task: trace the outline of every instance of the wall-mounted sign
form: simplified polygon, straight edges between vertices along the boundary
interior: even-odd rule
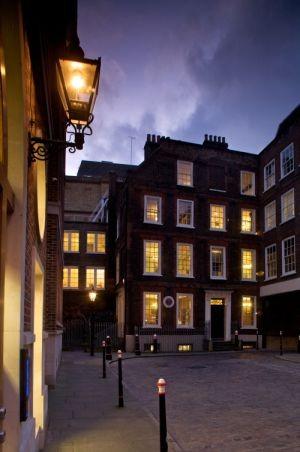
[[[30,360],[29,353],[27,349],[21,349],[20,354],[20,420],[21,422],[25,421],[28,417],[28,402],[30,394]]]
[[[163,299],[163,305],[167,308],[172,308],[174,306],[175,302],[173,297],[171,296],[165,296]]]

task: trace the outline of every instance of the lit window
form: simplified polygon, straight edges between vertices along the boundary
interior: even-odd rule
[[[255,222],[255,210],[253,209],[246,209],[242,208],[241,211],[241,230],[242,232],[251,233],[255,233],[255,227],[256,229]]]
[[[143,315],[144,326],[146,326],[155,327],[160,326],[160,319],[161,313],[160,315],[161,307],[161,297],[160,293],[154,292],[144,292],[143,296],[144,302],[144,317]]]
[[[189,244],[179,243],[177,245],[177,276],[184,277],[192,277],[193,275],[193,245]]]
[[[226,229],[225,215],[226,209],[225,211],[225,206],[221,205],[212,205],[211,203],[210,208],[210,229],[214,230],[218,230],[225,231]]]
[[[289,174],[294,170],[294,146],[292,142],[291,144],[284,149],[280,154],[281,170],[281,178],[283,178]]]
[[[73,231],[65,231],[64,234],[64,240],[63,242],[64,252],[79,252],[79,232]]]
[[[177,183],[178,185],[189,186],[193,186],[193,164],[192,162],[184,161],[177,161]]]
[[[161,242],[157,241],[151,241],[145,240],[144,243],[144,274],[161,275]]]
[[[177,226],[193,227],[194,223],[194,205],[193,201],[177,199]]]
[[[78,268],[76,267],[64,267],[63,270],[63,287],[66,288],[77,289],[78,287]]]
[[[226,251],[225,247],[214,246],[210,246],[210,278],[213,279],[226,279]]]
[[[264,167],[264,191],[268,190],[270,188],[275,185],[275,159],[274,159]]]
[[[241,171],[241,194],[249,196],[255,196],[255,173],[253,172],[245,171]]]
[[[88,232],[87,235],[87,253],[105,253],[105,233],[100,233]]]
[[[92,286],[99,289],[104,289],[105,287],[105,270],[106,269],[102,268],[88,267],[90,268],[86,268],[86,287],[89,288]]]
[[[294,195],[294,189],[292,189],[282,195],[281,198],[281,222],[283,223],[287,221],[295,216]]]
[[[191,294],[177,294],[177,327],[183,327],[188,328],[193,327],[193,295]]]
[[[193,347],[192,344],[178,344],[177,347],[177,351],[180,352],[191,352],[193,351]]]
[[[252,249],[243,249],[241,250],[242,258],[242,280],[255,280],[256,278],[256,251]]]
[[[265,227],[265,231],[268,231],[276,227],[276,201],[272,201],[272,202],[265,206],[264,211]]]
[[[160,197],[148,196],[144,196],[144,222],[151,223],[161,224],[161,199]]]
[[[277,255],[276,244],[273,244],[265,248],[265,268],[266,278],[264,279],[272,279],[277,277]]]
[[[282,241],[282,274],[285,275],[291,274],[295,272],[296,270],[296,265],[295,244],[295,236],[294,236],[287,238]]]
[[[255,328],[256,326],[256,298],[253,296],[242,296],[242,328]]]

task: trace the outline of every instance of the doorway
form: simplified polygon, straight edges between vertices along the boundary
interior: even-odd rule
[[[225,317],[224,319],[225,307],[225,300],[222,298],[211,298],[211,338],[214,339],[219,339],[224,340],[224,323]]]

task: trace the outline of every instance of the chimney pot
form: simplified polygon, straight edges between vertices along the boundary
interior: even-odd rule
[[[156,137],[153,133],[152,138],[152,142],[155,143],[156,141]]]
[[[212,135],[209,135],[209,141],[212,141]]]
[[[208,134],[205,134],[205,141],[209,140],[208,139]]]
[[[150,140],[151,135],[149,134],[147,134],[147,142],[151,141]]]
[[[222,137],[222,143],[225,143],[225,137]]]
[[[161,137],[159,136],[161,135],[157,135],[157,142],[159,142]]]
[[[217,140],[217,136],[214,136],[214,142],[218,141]]]
[[[222,137],[218,136],[218,142],[221,143],[221,138]]]

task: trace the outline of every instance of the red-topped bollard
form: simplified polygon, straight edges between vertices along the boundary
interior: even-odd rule
[[[159,399],[159,409],[160,431],[160,452],[167,452],[168,450],[167,435],[166,412],[166,404],[165,399],[166,385],[166,381],[162,378],[160,378],[157,383]]]
[[[103,372],[102,377],[105,378],[106,378],[106,343],[104,339],[102,342],[102,374]]]
[[[124,407],[123,391],[122,372],[122,351],[120,350],[118,350],[118,381],[119,397],[119,401],[118,406],[120,407]]]
[[[235,330],[235,334],[234,345],[235,350],[239,350],[239,341],[238,334],[238,330]]]

